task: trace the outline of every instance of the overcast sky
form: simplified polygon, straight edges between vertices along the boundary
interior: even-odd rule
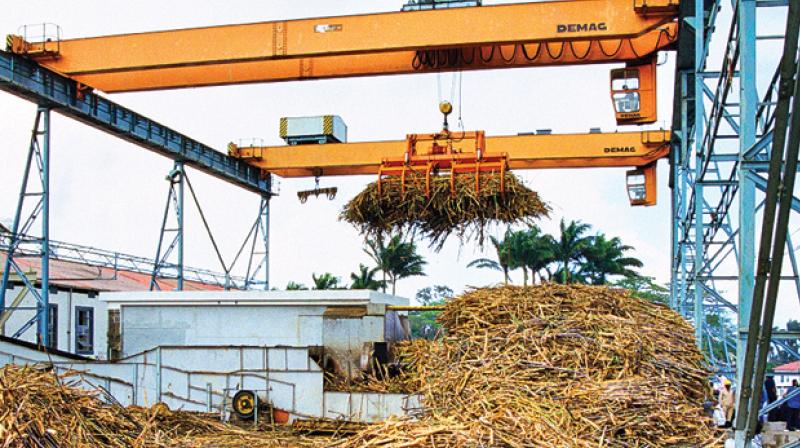
[[[449,97],[451,76],[434,74],[218,87],[112,95],[113,100],[222,151],[228,142],[251,137],[262,138],[267,145],[283,144],[277,133],[281,116],[336,114],[346,120],[351,141],[402,139],[406,134],[432,132],[439,128],[437,81]],[[153,258],[168,185],[164,178],[173,162],[128,143],[56,114],[52,126],[52,237],[56,239]],[[621,64],[574,67],[521,69],[463,73],[462,113],[466,130],[484,130],[489,135],[504,135],[550,127],[554,133],[585,132],[595,126],[608,133],[617,130],[608,91],[609,70]],[[318,0],[222,1],[89,1],[63,2],[30,0],[2,9],[0,33],[13,33],[20,25],[44,22],[59,23],[66,38],[222,24],[398,10],[403,0],[341,1]],[[645,263],[642,273],[663,282],[669,281],[670,219],[667,161],[660,162],[657,207],[630,207],[625,192],[625,169],[547,170],[517,172],[554,208],[551,218],[540,222],[545,231],[556,232],[560,218],[580,220],[637,248],[634,255]],[[340,188],[336,200],[312,199],[300,205],[295,192],[314,187],[313,179],[278,179],[279,196],[272,200],[271,243],[271,277],[273,286],[284,287],[289,280],[309,284],[313,273],[331,272],[349,282],[349,274],[369,260],[362,250],[362,239],[353,228],[337,219],[342,206],[375,177],[323,178],[320,185]],[[190,169],[190,177],[226,260],[231,260],[256,216],[259,197]],[[3,151],[0,173],[0,218],[12,217],[36,106],[7,94],[0,94],[0,142]],[[490,249],[452,241],[440,253],[422,250],[428,262],[427,276],[403,280],[398,285],[398,294],[411,297],[422,287],[441,283],[459,292],[468,286],[480,286],[501,281],[501,273],[466,268],[467,263],[477,257],[491,256]],[[221,270],[193,206],[188,206],[186,264]],[[667,127],[671,117],[674,54],[668,54],[658,70],[659,122],[647,128]],[[521,282],[521,273],[515,272],[514,279]],[[485,4],[508,3],[486,0]],[[242,274],[244,265],[233,271]]]

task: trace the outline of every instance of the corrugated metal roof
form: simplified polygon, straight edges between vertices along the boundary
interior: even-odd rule
[[[793,361],[795,362],[788,363],[774,368],[774,372],[778,372],[793,373],[800,372],[800,361]]]
[[[49,264],[50,276],[50,284],[58,287],[103,292],[121,292],[148,291],[150,284],[150,275],[146,274],[90,265],[74,262],[51,259]],[[13,258],[25,272],[41,272],[41,260],[37,257]],[[184,281],[184,291],[214,291],[223,290],[221,286],[192,281]],[[162,291],[170,291],[176,288],[176,279],[159,278],[157,282]],[[6,253],[0,251],[0,272],[5,263]]]

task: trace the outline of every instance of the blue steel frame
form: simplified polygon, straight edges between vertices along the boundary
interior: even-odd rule
[[[185,186],[185,169],[182,161],[175,161],[173,170],[166,177],[170,184],[160,232],[150,284],[150,290],[161,290],[157,280],[162,277],[162,270],[170,268],[175,270],[174,277],[176,281],[176,290],[180,291],[184,289],[184,208]],[[174,210],[176,223],[174,228],[167,228],[171,209]],[[164,240],[167,234],[175,234],[167,247],[162,253]],[[177,249],[177,261],[173,264],[168,261],[174,249]]]
[[[270,286],[269,269],[269,238],[270,208],[269,206],[270,196],[262,196],[258,215],[251,231],[252,236],[252,240],[246,273],[246,285],[245,289],[258,289],[269,290]],[[250,238],[249,234],[245,241],[245,245]]]
[[[40,105],[29,155],[29,165],[24,175],[23,190],[18,203],[18,215],[12,231],[12,242],[3,275],[2,288],[0,292],[0,313],[4,310],[6,293],[12,268],[35,294],[40,307],[37,317],[38,340],[46,345],[47,339],[49,271],[48,273],[49,247],[49,122],[51,109],[103,131],[174,160],[182,167],[189,166],[267,198],[272,195],[270,177],[258,169],[237,158],[231,157],[103,97],[70,79],[48,70],[18,55],[0,51],[0,89]],[[43,224],[41,240],[42,268],[40,273],[41,291],[36,293],[36,288],[13,261],[18,236],[26,236],[30,242],[29,230],[31,223],[40,213]],[[20,225],[19,215],[29,194],[26,191],[31,159],[35,155],[43,185],[40,203],[24,223]],[[264,249],[262,260],[256,265],[253,274],[248,270],[248,285],[268,288],[268,249]],[[178,282],[180,290],[183,286],[182,236],[183,235],[182,206],[177,231],[180,236]],[[264,229],[266,224],[260,225],[268,215],[268,200],[261,202],[258,221],[253,229]],[[159,247],[154,273],[160,270],[161,247]],[[226,268],[226,286],[232,286],[229,272]],[[268,244],[268,232],[262,230],[264,245]],[[40,115],[45,130],[39,135]],[[39,136],[44,142],[40,149],[38,141]],[[262,270],[263,280],[257,277]]]
[[[174,160],[183,161],[186,165],[261,195],[271,195],[268,175],[241,160],[214,149],[84,88],[73,80],[43,68],[34,62],[15,54],[0,51],[0,89],[46,107],[53,108],[55,111]]]
[[[225,262],[194,190],[182,162],[176,161],[173,169],[166,177],[170,184],[158,241],[155,259],[151,273],[150,290],[160,290],[158,279],[166,277],[177,279],[175,290],[183,290],[185,271],[184,254],[185,228],[184,224],[185,208],[185,190],[187,186],[225,276],[224,288],[240,287],[244,289],[269,289],[269,195],[262,196],[257,217],[230,265]],[[246,273],[242,282],[238,285],[232,281],[231,271],[249,244]],[[171,209],[175,220],[174,227],[169,227]],[[173,252],[176,252],[176,262],[169,262]],[[165,238],[170,241],[168,246],[164,248]]]
[[[6,295],[9,289],[10,275],[12,270],[35,297],[37,305],[36,315],[15,333],[15,337],[24,332],[36,322],[37,328],[37,343],[46,347],[50,345],[48,328],[49,318],[49,270],[50,248],[49,242],[50,154],[50,109],[46,107],[38,107],[31,138],[17,206],[12,227],[0,288],[0,314],[5,311]],[[24,241],[22,236],[28,234],[37,220],[41,221],[41,236],[34,239],[38,252],[34,256],[41,257],[40,288],[38,292],[32,279],[17,263],[15,259],[31,255],[17,250]],[[29,184],[31,175],[34,171],[40,186],[39,191],[31,191]],[[23,222],[23,215],[27,200],[38,198]]]
[[[762,46],[777,45],[783,51],[785,23],[770,30],[772,34],[759,36],[756,32],[760,9],[771,8],[785,19],[789,2],[782,0],[689,0],[681,4],[681,35],[678,47],[673,114],[673,150],[671,155],[672,219],[672,253],[670,305],[694,323],[698,347],[722,347],[726,354],[725,359],[714,359],[720,372],[735,372],[739,384],[747,384],[752,372],[743,379],[743,362],[746,351],[755,281],[755,263],[756,219],[764,207],[769,155],[776,122],[775,112],[779,90],[779,59],[767,57]],[[736,313],[736,335],[718,334],[705,324],[710,313]],[[794,282],[793,294],[800,300],[800,279],[794,246],[790,237],[786,239],[791,275],[781,276],[780,280]],[[771,341],[774,348],[798,356],[778,333]],[[716,40],[722,38],[724,52],[711,51]],[[737,446],[749,446],[749,437],[739,436]],[[792,210],[800,213],[800,201],[792,197]],[[726,15],[731,18],[727,26],[718,19]]]

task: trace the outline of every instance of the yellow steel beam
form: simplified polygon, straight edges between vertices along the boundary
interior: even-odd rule
[[[433,71],[626,61],[646,56],[673,43],[677,34],[676,14],[644,14],[629,0],[570,0],[411,12],[402,12],[254,23],[64,40],[55,45],[51,42],[26,42],[18,36],[10,36],[10,50],[37,58],[41,64],[90,86],[109,92],[335,77],[407,73]]]
[[[677,23],[669,23],[632,39],[600,41],[584,40],[472,47],[457,48],[455,53],[440,53],[409,51],[386,52],[367,54],[309,57],[297,59],[279,59],[199,65],[68,75],[82,83],[110,93],[207,86],[385,75],[442,72],[458,70],[472,70],[603,63],[633,61],[668,47],[677,39]],[[453,54],[457,55],[453,61],[448,60]]]
[[[669,155],[670,131],[646,131],[638,132],[543,135],[529,135],[486,137],[486,154],[508,154],[509,169],[609,167],[643,166]],[[407,147],[407,140],[266,147],[238,147],[231,144],[228,151],[231,155],[242,158],[252,165],[282,177],[305,177],[312,176],[377,174],[383,160],[402,157]],[[474,151],[474,142],[455,143],[456,150],[462,145],[465,151]],[[453,137],[458,139],[458,132]]]

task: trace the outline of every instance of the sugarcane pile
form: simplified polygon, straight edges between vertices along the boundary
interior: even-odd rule
[[[100,400],[105,393],[96,389],[86,390],[78,387],[81,380],[79,373],[57,375],[49,368],[8,365],[0,369],[0,446],[7,448],[39,447],[52,448],[70,447],[85,448],[107,447],[116,448],[143,447],[201,447],[238,448],[244,446],[259,448],[314,446],[325,446],[325,440],[314,440],[280,431],[251,431],[220,422],[218,415],[171,411],[162,404],[147,408],[133,406],[126,408]]]
[[[419,420],[390,420],[336,444],[343,447],[387,446],[391,447],[694,447],[719,446],[719,436],[702,412],[702,404],[709,391],[701,353],[694,346],[691,327],[678,315],[667,308],[631,297],[626,291],[603,287],[547,285],[528,288],[508,287],[474,290],[450,302],[439,319],[447,330],[444,339],[400,346],[401,357],[415,361],[406,367],[405,375],[412,380],[410,387],[422,393],[428,413]]]
[[[462,240],[474,239],[482,243],[488,226],[495,224],[533,223],[536,218],[547,216],[550,210],[535,191],[528,188],[514,174],[506,173],[501,186],[500,174],[484,174],[480,175],[477,187],[474,174],[460,174],[455,177],[452,187],[450,176],[431,176],[430,193],[426,196],[426,180],[424,175],[407,175],[403,184],[397,177],[382,179],[379,192],[378,182],[373,182],[347,204],[341,214],[340,219],[356,226],[363,235],[376,235],[386,233],[397,233],[418,235],[429,240],[432,247],[440,248],[450,235],[455,234]]]

